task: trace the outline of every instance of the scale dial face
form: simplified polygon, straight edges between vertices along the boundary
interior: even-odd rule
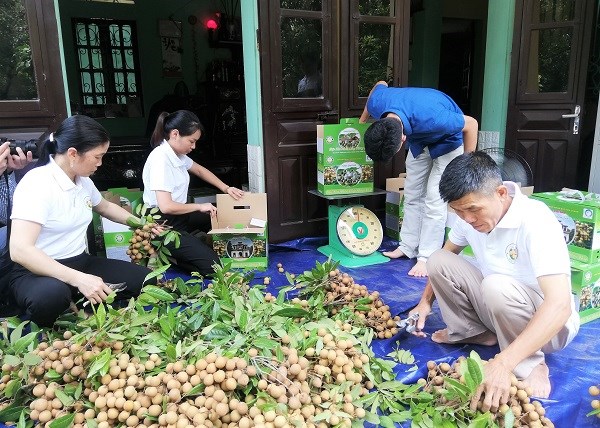
[[[383,232],[381,224],[379,220],[375,214],[366,208],[362,207],[349,207],[340,214],[337,220],[336,226],[338,238],[344,247],[353,254],[364,256],[372,254],[380,247],[383,239]]]

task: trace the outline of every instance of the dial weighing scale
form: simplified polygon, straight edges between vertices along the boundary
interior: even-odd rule
[[[380,221],[374,213],[360,204],[348,204],[344,205],[328,205],[328,229],[329,243],[318,248],[319,252],[339,262],[341,266],[353,268],[388,262],[390,259],[377,251],[383,241],[383,228]],[[339,200],[387,193],[384,191],[378,190],[368,193],[349,195],[326,196],[314,190],[308,192],[330,200]]]

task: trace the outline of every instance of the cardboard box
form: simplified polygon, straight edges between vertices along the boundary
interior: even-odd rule
[[[580,322],[583,324],[591,321],[600,318],[600,264],[586,264],[576,261],[571,261],[571,277],[572,291],[575,297],[575,302],[580,314]]]
[[[385,221],[385,235],[396,240],[400,240],[400,230],[402,225],[404,210],[404,188],[406,173],[401,173],[398,177],[386,179],[386,186]]]
[[[130,257],[126,254],[132,234],[129,226],[114,222],[98,215],[94,213],[93,224],[95,233],[96,241],[97,254],[109,258],[130,261]],[[142,201],[142,192],[138,189],[114,188],[100,193],[104,198],[111,202],[118,204],[130,212]],[[101,241],[98,237],[102,237]]]
[[[317,173],[318,191],[325,195],[340,195],[373,192],[373,162],[366,154],[364,144],[364,133],[370,124],[364,124],[358,123],[358,118],[346,118],[341,120],[339,124],[317,125]]]
[[[592,193],[564,189],[560,192],[552,192],[534,193],[532,197],[542,201],[552,210],[562,226],[565,240],[568,246],[569,254],[572,260],[590,264],[600,263],[600,196]]]
[[[268,264],[267,201],[265,193],[245,193],[243,197],[237,201],[225,193],[216,195],[217,205],[217,216],[211,219],[212,229],[209,233],[213,239],[213,248],[223,262],[231,262],[233,268],[266,268]]]

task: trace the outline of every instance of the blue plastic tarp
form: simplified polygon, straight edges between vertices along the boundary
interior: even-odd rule
[[[585,416],[591,409],[591,398],[588,394],[588,387],[600,383],[600,346],[600,320],[581,325],[580,333],[565,350],[547,356],[552,390],[549,399],[540,400],[545,407],[549,418],[560,428],[599,427],[599,418]],[[407,273],[415,262],[407,259],[397,259],[385,263],[353,269],[340,267],[342,271],[351,275],[358,284],[367,286],[370,291],[379,291],[384,302],[390,306],[390,313],[403,315],[418,303],[426,280],[409,277]],[[444,345],[436,344],[428,338],[418,338],[403,332],[390,339],[373,341],[372,348],[377,357],[384,357],[397,348],[409,350],[415,357],[418,370],[411,372],[401,364],[398,368],[397,379],[406,383],[412,383],[426,375],[426,362],[430,360],[451,362],[462,355],[467,355],[474,349],[484,360],[493,357],[498,351],[497,346]],[[285,271],[297,275],[315,267],[315,261],[325,262],[328,258],[317,251],[318,246],[326,244],[326,238],[305,238],[280,244],[270,244],[269,265],[265,271],[256,271],[252,284],[262,284],[265,276],[272,278],[267,290],[275,294],[278,288],[287,284],[286,275],[278,271],[277,264],[281,263]],[[437,305],[434,304],[433,313],[428,319],[425,331],[429,333],[444,327]],[[385,239],[380,251],[395,249],[397,242]],[[171,268],[167,273],[168,278],[180,276],[187,280],[188,275]]]

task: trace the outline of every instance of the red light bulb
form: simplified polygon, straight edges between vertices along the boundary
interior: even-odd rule
[[[205,25],[208,30],[215,30],[218,28],[218,24],[216,20],[214,19],[210,19],[208,20],[207,20]]]

